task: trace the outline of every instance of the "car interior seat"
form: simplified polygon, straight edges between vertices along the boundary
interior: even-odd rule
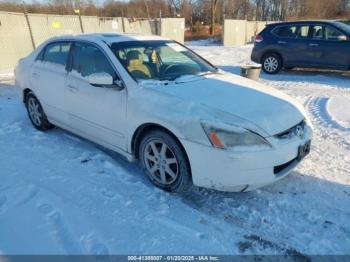
[[[148,79],[152,78],[152,71],[149,66],[143,63],[143,55],[140,51],[136,50],[132,50],[127,53],[127,68],[130,74],[137,79]]]

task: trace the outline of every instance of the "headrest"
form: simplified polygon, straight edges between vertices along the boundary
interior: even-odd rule
[[[143,64],[143,57],[142,53],[137,50],[132,50],[127,53],[127,56],[128,66],[135,66]]]

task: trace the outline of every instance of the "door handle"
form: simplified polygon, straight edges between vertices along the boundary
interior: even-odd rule
[[[318,47],[320,45],[315,43],[310,43],[309,46],[312,47]]]
[[[32,77],[37,79],[41,77],[40,76],[38,73],[32,73]]]
[[[284,45],[285,44],[287,44],[287,42],[283,41],[279,41],[276,43]]]

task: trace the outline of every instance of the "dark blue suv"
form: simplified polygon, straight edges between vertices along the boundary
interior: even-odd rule
[[[299,21],[297,22],[290,22],[276,23],[267,25],[263,31],[257,36],[251,58],[254,62],[261,63],[263,69],[266,73],[273,74],[277,73],[283,68],[289,69],[295,67],[301,67],[324,68],[342,70],[350,70],[350,26],[342,22],[334,21]]]

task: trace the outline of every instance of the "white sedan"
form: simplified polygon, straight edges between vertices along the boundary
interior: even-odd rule
[[[119,153],[131,161],[138,159],[151,182],[162,189],[174,192],[182,192],[190,189],[192,185],[223,191],[241,192],[250,191],[274,182],[286,176],[309,153],[312,133],[311,125],[302,106],[285,94],[256,82],[220,70],[183,45],[161,37],[118,34],[91,34],[89,35],[65,36],[49,39],[27,57],[19,61],[16,71],[16,84],[19,88],[30,119],[35,128],[44,131],[56,126],[60,127]]]

